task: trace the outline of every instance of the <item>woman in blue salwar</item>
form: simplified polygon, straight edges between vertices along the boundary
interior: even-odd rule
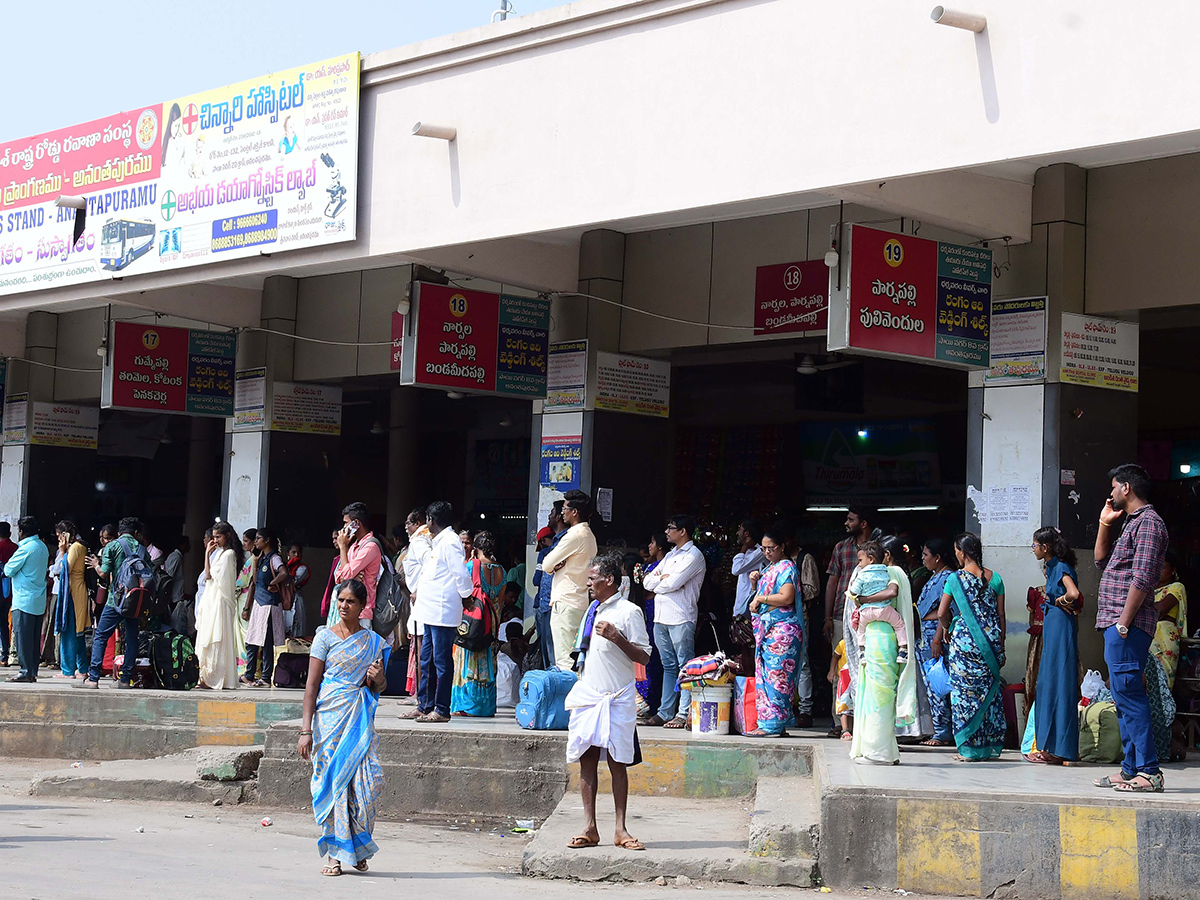
[[[1078,617],[1082,604],[1075,565],[1077,557],[1057,528],[1045,527],[1034,532],[1031,550],[1044,565],[1046,575],[1042,654],[1036,684],[1035,725],[1036,743],[1034,749],[1024,757],[1027,761],[1055,765],[1078,760],[1079,740],[1078,707],[1080,700],[1080,683],[1078,671]]]
[[[366,586],[355,578],[339,585],[335,594],[339,621],[318,631],[310,651],[310,662],[298,748],[301,757],[314,763],[311,787],[315,820],[323,831],[318,841],[319,854],[330,857],[321,874],[328,876],[341,876],[343,863],[367,872],[367,861],[378,849],[372,836],[378,801],[384,787],[374,723],[379,694],[386,685],[385,671],[390,651],[382,637],[358,624],[367,600]]]
[[[955,538],[955,550],[960,569],[947,579],[939,608],[940,628],[932,643],[932,655],[937,659],[946,648],[951,686],[952,723],[958,761],[973,762],[999,758],[1003,747],[1006,727],[1001,692],[1001,669],[1004,663],[1004,585],[999,575],[982,567],[982,545],[977,535],[965,533]]]

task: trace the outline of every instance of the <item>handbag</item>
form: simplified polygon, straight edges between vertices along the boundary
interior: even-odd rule
[[[477,559],[472,566],[472,579],[474,588],[471,596],[464,601],[463,615],[458,628],[454,644],[470,652],[477,652],[488,648],[493,641],[494,625],[491,606],[481,586],[481,566]]]
[[[278,593],[280,597],[282,609],[286,612],[293,609],[296,587],[293,575],[289,572],[287,578],[278,585]],[[273,574],[277,573],[278,569],[273,568]],[[286,562],[284,566],[286,569]]]
[[[753,647],[755,643],[752,620],[750,614],[741,614],[733,617],[730,626],[729,637],[734,648]]]

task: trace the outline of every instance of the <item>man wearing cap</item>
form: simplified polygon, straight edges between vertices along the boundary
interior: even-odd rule
[[[552,572],[543,572],[540,565],[550,550],[557,546],[566,530],[566,526],[562,518],[563,500],[556,500],[553,505],[548,518],[548,526],[540,530],[537,535],[538,555],[537,559],[538,567],[533,576],[533,583],[537,590],[535,609],[535,622],[543,668],[548,669],[553,667],[555,663],[553,640],[550,626],[551,610],[551,587],[554,576]]]

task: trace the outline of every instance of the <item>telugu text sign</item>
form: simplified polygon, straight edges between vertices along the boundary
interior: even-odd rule
[[[359,55],[354,53],[0,145],[0,295],[135,275],[354,239],[356,223]],[[71,244],[75,211],[52,205],[59,195],[84,195],[87,205],[86,227],[78,242]]]
[[[822,259],[756,267],[754,309],[755,334],[762,335],[826,330],[828,323],[828,269]]]
[[[1139,377],[1139,329],[1136,323],[1076,314],[1064,313],[1062,317],[1061,357],[1060,378],[1062,382],[1118,390],[1137,392]]]
[[[43,402],[30,402],[29,409],[30,420],[28,431],[29,443],[33,445],[95,450],[98,444],[99,408],[95,407]]]
[[[342,387],[329,385],[274,382],[272,392],[271,431],[329,435],[339,435],[341,431]]]
[[[113,326],[111,357],[104,370],[102,384],[102,406],[122,409],[226,417],[234,415],[236,335],[229,332],[215,332],[117,321]]]
[[[671,368],[669,362],[600,351],[597,355],[597,385],[594,407],[598,409],[662,417],[669,417]]]
[[[1044,379],[1046,362],[1047,297],[1030,297],[1006,300],[993,300],[991,313],[990,365],[984,381],[989,385],[1010,384],[1034,382]]]
[[[550,345],[546,398],[543,411],[572,411],[585,409],[588,368],[588,341],[558,342]]]

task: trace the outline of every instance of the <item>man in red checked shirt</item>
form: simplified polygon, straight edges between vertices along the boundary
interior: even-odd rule
[[[339,583],[352,579],[361,580],[367,589],[367,603],[363,610],[360,625],[366,629],[371,629],[376,597],[376,589],[382,565],[382,555],[381,544],[368,529],[369,513],[367,506],[361,502],[352,502],[343,509],[344,528],[337,534],[337,546],[341,557],[335,572],[335,579]]]
[[[1127,463],[1110,471],[1111,494],[1100,514],[1094,557],[1101,574],[1097,605],[1097,629],[1103,633],[1105,657],[1124,750],[1121,774],[1094,780],[1096,786],[1124,792],[1163,792],[1164,786],[1151,725],[1150,707],[1143,676],[1157,621],[1157,611],[1151,598],[1160,577],[1169,536],[1165,525],[1149,501],[1150,479],[1143,467]]]

